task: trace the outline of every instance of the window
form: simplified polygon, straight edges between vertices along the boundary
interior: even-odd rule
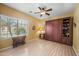
[[[8,30],[7,22],[7,18],[0,15],[0,38],[5,38],[9,36],[10,34]]]
[[[22,19],[14,18],[2,15],[0,15],[0,39],[14,37],[20,35],[27,35],[28,33],[28,27],[27,29],[28,25],[28,21]]]

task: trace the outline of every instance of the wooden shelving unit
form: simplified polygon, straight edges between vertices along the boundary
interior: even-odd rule
[[[72,17],[65,17],[67,18],[63,18],[62,29],[62,35],[63,39],[62,37],[64,43],[69,44],[67,45],[72,45],[72,38],[73,34],[72,31],[73,33],[72,29],[73,31],[73,26]]]

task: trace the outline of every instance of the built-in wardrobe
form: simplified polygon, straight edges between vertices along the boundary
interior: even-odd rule
[[[55,19],[47,21],[46,20],[45,29],[45,40],[55,41],[56,42],[63,43],[68,45],[72,45],[73,37],[72,39],[73,33],[73,18],[71,17],[64,17],[66,18]]]

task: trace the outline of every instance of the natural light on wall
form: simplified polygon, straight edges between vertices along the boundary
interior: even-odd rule
[[[43,25],[39,25],[37,28],[38,31],[37,32],[38,34],[46,32],[42,29],[44,29]]]

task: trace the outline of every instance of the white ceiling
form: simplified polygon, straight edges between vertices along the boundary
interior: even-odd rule
[[[73,10],[74,12],[75,6],[77,4],[71,3],[4,3],[4,4],[9,6],[10,7],[20,11],[28,14],[34,17],[41,19],[49,18],[50,17],[62,15],[68,13],[72,12]],[[41,17],[40,16],[39,12],[38,14],[31,13],[28,11],[32,11],[37,12],[38,11],[38,7],[41,6],[42,8],[43,5],[47,7],[48,8],[52,8],[54,10],[52,12],[48,12],[52,15],[49,16],[45,15]]]

